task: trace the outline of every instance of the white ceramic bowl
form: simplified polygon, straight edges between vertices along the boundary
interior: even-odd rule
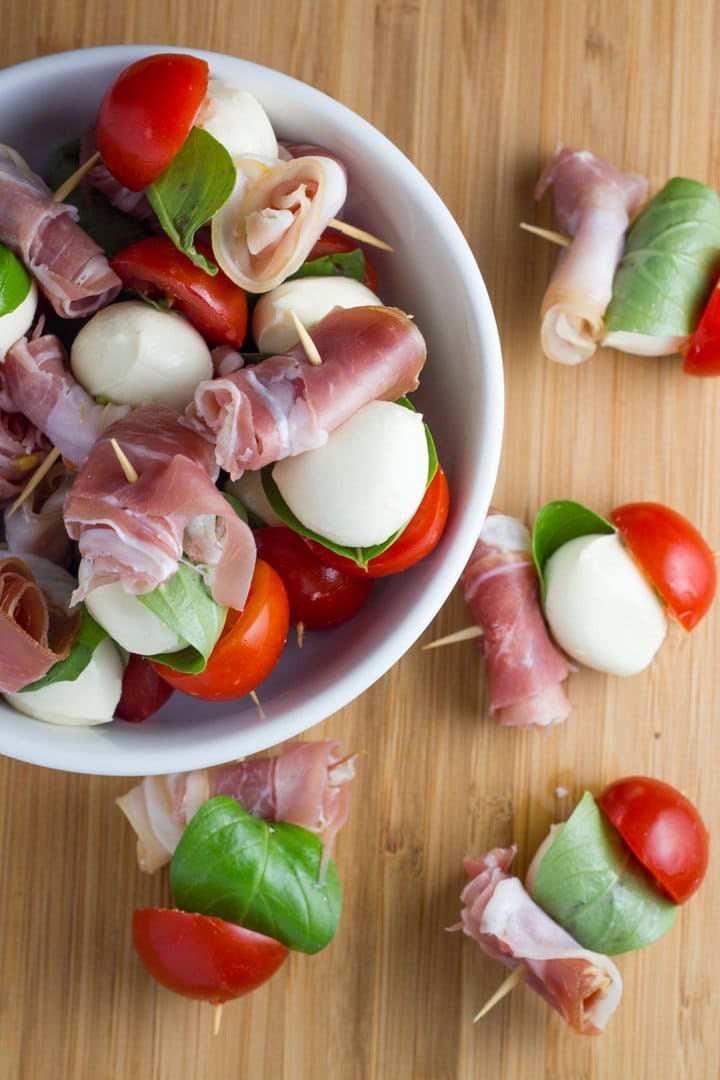
[[[332,631],[307,635],[301,651],[290,641],[274,673],[259,689],[264,717],[248,697],[229,704],[206,704],[178,694],[154,717],[139,726],[116,722],[93,728],[65,728],[33,721],[0,704],[0,753],[32,763],[74,772],[127,776],[177,771],[212,765],[264,749],[301,732],[343,707],[392,667],[420,635],[444,603],[464,567],[488,507],[498,468],[503,420],[502,364],[495,320],[480,272],[462,233],[435,191],[403,154],[371,125],[323,93],[276,71],[224,55],[158,46],[111,46],[64,53],[37,59],[0,72],[0,141],[18,149],[40,173],[45,169],[52,150],[90,125],[101,96],[114,77],[132,61],[153,52],[188,51],[208,59],[212,73],[244,85],[263,103],[279,135],[332,148],[348,167],[350,180],[346,218],[394,244],[394,256],[377,255],[384,299],[413,314],[428,343],[429,354],[420,389],[413,398],[430,423],[451,488],[451,514],[444,537],[434,553],[409,572],[377,582],[368,606],[351,622]]]

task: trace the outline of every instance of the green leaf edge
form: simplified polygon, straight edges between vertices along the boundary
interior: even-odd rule
[[[543,600],[545,595],[544,566],[553,553],[569,541],[585,535],[613,535],[617,530],[610,522],[582,504],[571,500],[552,500],[541,507],[535,518],[532,533],[532,553],[540,581]]]
[[[97,646],[109,636],[102,626],[93,618],[86,606],[82,603],[80,628],[73,642],[69,655],[63,660],[57,661],[45,675],[21,689],[20,693],[38,690],[46,686],[61,682],[74,682],[87,667]]]

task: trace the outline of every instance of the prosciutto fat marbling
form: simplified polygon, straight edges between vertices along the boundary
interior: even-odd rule
[[[67,657],[73,640],[79,627],[79,614],[72,614],[47,596],[24,561],[14,555],[0,561],[0,691],[14,693],[45,675],[56,662]]]
[[[556,218],[562,230],[572,237],[572,243],[561,254],[542,303],[542,322],[541,337],[543,350],[550,359],[569,364],[581,362],[593,354],[602,335],[604,314],[611,298],[613,278],[624,249],[625,234],[629,223],[647,198],[648,181],[639,175],[622,172],[588,151],[560,147],[543,172],[534,191],[538,200],[552,185]]]
[[[609,958],[585,949],[534,902],[518,879],[506,873],[515,853],[515,847],[493,849],[478,859],[466,858],[465,867],[469,880],[462,893],[461,927],[486,953],[512,970],[524,964],[524,981],[556,1009],[574,1031],[588,1035],[600,1034],[618,1005],[622,991],[622,982],[618,970]]]
[[[473,622],[483,630],[479,642],[485,660],[490,714],[508,726],[545,728],[566,719],[572,709],[561,686],[569,671],[566,660],[551,641],[540,608],[538,578],[531,554],[529,532],[518,519],[490,511],[461,579],[466,605]]]
[[[414,323],[398,309],[373,306],[333,310],[310,333],[324,363],[318,366],[311,364],[299,343],[284,355],[272,357],[228,375],[200,383],[188,411],[188,422],[210,434],[216,444],[216,461],[236,479],[247,469],[253,469],[325,444],[329,433],[355,413],[364,404],[379,399],[392,401],[415,388],[427,354],[424,339]]]
[[[317,833],[324,841],[323,863],[329,858],[335,836],[347,819],[350,802],[349,782],[354,776],[353,759],[344,757],[341,744],[336,741],[291,743],[274,756],[257,758],[187,773],[148,777],[116,800],[138,836],[137,853],[139,867],[149,874],[169,862],[187,823],[201,804],[217,794],[229,795],[257,817],[296,824]]]
[[[42,179],[32,172],[20,155],[8,147],[0,144],[0,241],[21,257],[58,314],[67,318],[79,318],[93,313],[116,297],[121,288],[121,281],[111,268],[103,251],[77,223],[78,212],[74,206],[53,201],[52,193]]]
[[[127,417],[110,426],[93,447],[70,492],[65,505],[65,524],[70,537],[76,541],[91,573],[73,595],[73,602],[79,601],[94,587],[120,580],[128,593],[137,594],[151,591],[174,574],[184,550],[197,561],[210,566],[209,581],[216,602],[239,610],[243,609],[255,565],[255,544],[249,529],[215,487],[216,472],[212,447],[200,434],[178,424],[179,415],[167,407],[156,405],[134,409]],[[133,484],[126,479],[110,440],[115,439],[137,472],[139,477]]]

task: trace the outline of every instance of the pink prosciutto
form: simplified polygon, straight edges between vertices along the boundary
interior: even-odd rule
[[[103,251],[77,223],[78,212],[75,207],[54,201],[50,190],[17,153],[8,147],[0,145],[0,240],[21,258],[58,314],[67,318],[79,318],[93,313],[116,297],[122,286],[120,279],[110,267]]]
[[[561,685],[569,672],[568,663],[550,639],[540,607],[538,577],[531,555],[529,534],[522,521],[491,510],[461,578],[465,602],[472,620],[482,631],[479,643],[485,659],[490,715],[507,726],[546,728],[565,720],[572,710]]]
[[[310,363],[300,343],[283,355],[271,357],[226,376],[201,382],[187,411],[189,423],[209,433],[216,445],[216,461],[236,479],[247,469],[254,469],[325,444],[328,434],[371,400],[393,400],[415,388],[426,357],[426,343],[414,323],[399,309],[372,306],[335,310],[326,315],[310,333],[324,362],[319,367]]]
[[[568,364],[578,363],[592,356],[603,333],[603,317],[612,295],[612,280],[624,249],[625,234],[631,219],[647,199],[648,181],[636,174],[622,172],[589,151],[560,147],[542,173],[535,188],[535,198],[540,199],[547,189],[552,185],[556,218],[561,229],[572,238],[572,243],[561,254],[543,300],[541,338],[544,353],[551,359]]]
[[[257,817],[296,824],[315,832],[324,842],[323,864],[329,859],[335,836],[347,819],[350,805],[349,781],[355,776],[353,758],[345,756],[338,741],[293,742],[274,756],[257,758],[187,773],[148,777],[116,801],[136,832],[138,865],[149,874],[169,862],[187,824],[200,805],[215,795],[229,795]]]
[[[8,350],[2,369],[5,389],[15,408],[22,412],[60,451],[67,462],[79,467],[86,459],[97,438],[106,427],[129,412],[131,407],[124,405],[99,405],[76,380],[69,366],[64,348],[56,335],[45,334],[31,339],[22,338]]]
[[[64,502],[72,482],[72,474],[67,471],[61,462],[57,462],[30,494],[11,515],[7,507],[4,513],[5,538],[9,549],[16,554],[31,554],[41,556],[60,566],[68,566],[72,555],[72,545],[65,528],[63,513]]]
[[[132,191],[117,181],[100,158],[86,176],[84,183],[100,192],[111,205],[127,215],[157,231],[160,227],[156,215],[143,191]],[[81,138],[80,157],[81,165],[98,150],[93,128]]]
[[[151,591],[175,573],[183,551],[196,561],[208,566],[211,592],[218,603],[240,610],[244,607],[255,564],[255,544],[250,531],[215,487],[216,474],[212,446],[200,435],[179,424],[177,412],[159,405],[136,408],[125,418],[110,426],[94,445],[67,498],[64,515],[68,535],[77,542],[89,571],[88,577],[72,596],[75,604],[95,587],[119,580],[128,593],[137,594]],[[126,479],[110,440],[115,439],[139,475],[133,484]]]
[[[24,487],[33,471],[44,459],[51,448],[50,443],[36,427],[20,412],[6,411],[0,408],[0,505],[7,504],[17,496]]]
[[[469,880],[462,893],[461,928],[492,958],[498,960],[511,970],[524,966],[523,980],[557,1011],[574,1031],[587,1035],[600,1035],[619,1003],[623,984],[618,970],[608,957],[585,949],[535,903],[525,890],[519,879],[508,875],[507,871],[517,849],[513,847],[493,849],[477,859],[467,858],[464,865]]]

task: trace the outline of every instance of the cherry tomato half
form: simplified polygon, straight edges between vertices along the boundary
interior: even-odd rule
[[[256,530],[254,534],[259,556],[271,565],[281,577],[288,593],[291,623],[301,623],[306,629],[319,630],[336,626],[350,619],[365,603],[372,588],[372,581],[367,577],[362,580],[339,569],[329,566],[312,552],[297,533],[285,526],[272,526]]]
[[[132,929],[134,946],[144,966],[157,981],[176,993],[217,1004],[239,997],[257,988],[276,972],[288,955],[288,948],[274,939],[216,917],[170,909],[148,908],[134,911]]]
[[[97,146],[108,169],[119,182],[132,190],[140,190],[152,183],[169,164],[187,137],[207,92],[209,69],[207,61],[186,54],[156,54],[137,61],[123,71],[107,91],[99,107],[96,124]]]
[[[181,312],[210,345],[227,344],[237,348],[242,347],[247,327],[247,301],[245,292],[229,279],[220,269],[214,277],[209,275],[175,247],[167,236],[150,236],[130,245],[119,252],[110,261],[110,265],[128,288],[170,300],[174,308]],[[196,243],[198,250],[212,260],[212,251],[204,244]]]
[[[684,517],[675,511],[658,503],[630,503],[613,510],[609,516],[633,556],[672,613],[686,630],[691,630],[707,612],[715,595],[717,574],[713,553],[697,529]]]
[[[446,524],[449,508],[449,489],[444,471],[439,465],[417,511],[400,536],[387,550],[370,561],[366,571],[350,559],[339,555],[316,542],[308,539],[304,541],[317,556],[329,565],[336,567],[355,577],[374,578],[390,575],[408,569],[430,553],[440,540]]]
[[[192,696],[208,700],[231,700],[251,692],[269,675],[279,658],[285,643],[289,627],[289,608],[287,594],[280,577],[266,562],[258,559],[245,607],[241,612],[230,610],[222,633],[203,671],[195,675],[179,672],[152,660],[155,671],[174,688]]]
[[[720,374],[720,286],[716,286],[713,291],[686,349],[683,364],[683,371],[694,376],[712,376]]]
[[[606,788],[597,801],[606,816],[620,833],[634,854],[662,888],[676,903],[683,903],[696,891],[704,877],[708,863],[709,840],[707,830],[697,810],[681,792],[665,782],[642,776],[632,776],[617,781]]]
[[[320,236],[308,256],[308,261],[335,254],[343,254],[361,248],[365,259],[365,271],[363,282],[371,291],[377,294],[378,284],[378,276],[376,268],[372,261],[365,251],[360,243],[345,235],[326,229]]]
[[[149,660],[131,653],[123,675],[121,697],[115,712],[117,718],[133,723],[142,722],[161,708],[173,693],[173,688],[155,672]]]

